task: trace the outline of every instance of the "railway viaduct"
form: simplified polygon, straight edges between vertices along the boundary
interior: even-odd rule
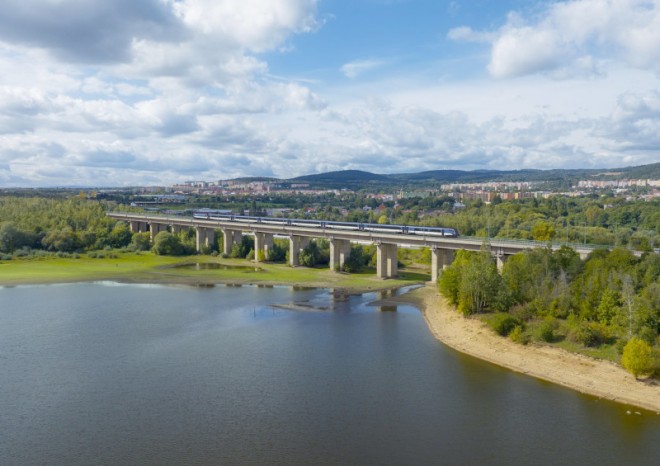
[[[183,229],[194,229],[196,233],[196,247],[199,252],[204,245],[209,245],[215,242],[215,231],[220,230],[223,235],[223,253],[229,254],[234,244],[245,234],[253,235],[255,242],[255,260],[259,259],[261,250],[266,255],[273,246],[273,240],[275,236],[288,238],[290,243],[289,260],[291,266],[298,266],[300,253],[312,238],[324,238],[330,242],[330,270],[337,270],[342,267],[350,252],[351,242],[370,243],[377,245],[377,276],[381,278],[392,278],[397,276],[397,249],[402,246],[415,247],[429,247],[432,253],[432,280],[437,281],[440,271],[451,264],[455,251],[461,249],[479,251],[482,247],[484,239],[461,237],[456,238],[427,235],[368,231],[250,222],[235,220],[205,219],[176,216],[148,215],[132,213],[112,212],[107,214],[111,218],[127,222],[133,232],[150,232],[152,241],[160,231],[178,232]],[[548,242],[490,239],[489,244],[491,253],[495,256],[500,270],[507,257],[528,249],[543,247],[548,247]],[[590,245],[568,244],[584,258],[596,247]],[[561,247],[564,243],[549,245],[554,249]]]

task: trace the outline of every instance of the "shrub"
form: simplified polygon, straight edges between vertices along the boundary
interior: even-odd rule
[[[558,322],[553,317],[546,317],[537,329],[536,335],[539,340],[546,342],[551,342],[555,341],[556,337],[555,332],[558,326]]]
[[[153,251],[156,255],[171,255],[176,256],[185,254],[185,249],[178,236],[172,234],[166,231],[160,231],[154,239]]]
[[[497,313],[488,318],[487,321],[488,325],[498,334],[502,336],[507,336],[513,329],[522,324],[520,320],[506,313]]]
[[[528,321],[534,318],[535,312],[532,306],[528,302],[523,304],[519,304],[512,307],[509,311],[510,314],[516,318],[522,321]]]
[[[612,338],[609,330],[607,326],[601,323],[595,322],[583,321],[572,334],[574,341],[582,344],[588,347],[593,347],[610,342]]]
[[[626,345],[627,345],[628,341],[627,339],[621,338],[617,340],[616,345],[617,354],[622,355]]]
[[[653,373],[655,369],[656,363],[652,348],[644,341],[633,336],[625,346],[622,357],[622,365],[627,370],[637,379],[640,375],[649,375]]]
[[[525,345],[529,342],[529,338],[524,332],[523,325],[518,325],[509,333],[509,337],[513,342]]]
[[[137,232],[132,234],[131,246],[133,250],[138,251],[145,251],[149,250],[151,246],[150,233],[146,232],[141,233]]]

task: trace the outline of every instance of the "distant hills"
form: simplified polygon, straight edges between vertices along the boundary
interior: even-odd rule
[[[472,183],[506,181],[537,182],[553,187],[570,186],[580,180],[589,179],[660,179],[660,162],[648,165],[611,169],[563,169],[541,170],[528,169],[518,170],[476,170],[472,171],[454,170],[436,170],[413,173],[391,174],[379,174],[358,170],[346,170],[301,176],[289,179],[282,179],[258,177],[236,179],[243,181],[276,181],[284,184],[309,183],[311,187],[333,189],[356,189],[380,187],[399,187],[403,189],[414,186],[416,188],[431,187],[449,183]]]

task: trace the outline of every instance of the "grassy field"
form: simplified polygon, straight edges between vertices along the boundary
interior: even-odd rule
[[[326,268],[289,267],[283,264],[255,264],[250,261],[206,256],[173,257],[155,255],[151,253],[116,253],[114,257],[92,258],[82,254],[80,258],[57,258],[25,259],[0,262],[0,286],[88,281],[111,280],[126,282],[157,283],[178,283],[198,285],[222,283],[243,284],[284,284],[330,288],[344,288],[357,291],[386,289],[429,280],[430,274],[416,270],[406,271],[401,269],[399,278],[384,280],[376,278],[374,270],[355,274],[335,273]]]

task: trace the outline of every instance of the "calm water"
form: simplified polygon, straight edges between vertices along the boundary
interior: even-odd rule
[[[433,339],[417,309],[401,305],[395,313],[366,305],[375,295],[334,302],[328,291],[286,288],[226,287],[206,288],[94,284],[0,288],[0,465],[48,464],[530,464],[658,464],[660,457],[660,416],[646,412],[625,414],[629,407],[606,402],[504,370],[454,352]],[[296,311],[278,306],[297,302]]]

